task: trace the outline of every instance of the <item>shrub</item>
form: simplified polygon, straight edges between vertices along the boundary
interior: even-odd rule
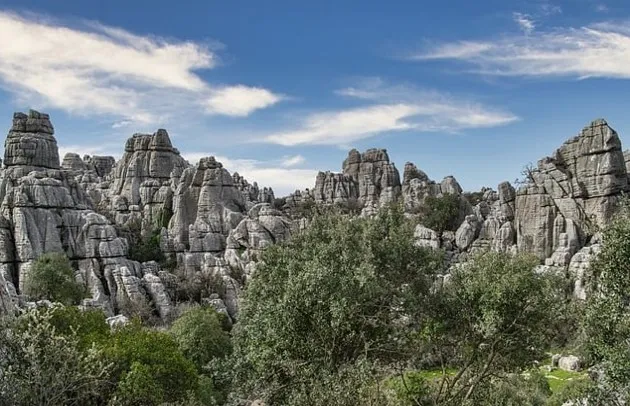
[[[34,263],[24,282],[24,293],[32,299],[37,300],[46,299],[55,302],[59,302],[67,305],[78,304],[84,296],[85,290],[83,286],[76,280],[74,272],[67,257],[61,253],[47,253],[40,256]]]
[[[161,263],[165,261],[165,257],[160,246],[160,230],[155,230],[146,236],[139,238],[136,244],[131,244],[129,252],[129,258],[136,261],[141,262],[155,261]]]
[[[57,333],[66,336],[70,336],[75,335],[79,342],[80,348],[86,349],[91,347],[95,343],[101,343],[109,337],[110,329],[106,321],[104,313],[100,310],[87,310],[83,311],[76,307],[68,307],[58,306],[50,309],[50,322],[55,328]]]
[[[147,329],[135,322],[114,331],[109,339],[103,346],[103,351],[107,360],[114,365],[114,376],[118,383],[118,387],[114,394],[115,404],[126,405],[141,405],[145,406],[157,405],[163,402],[173,402],[185,399],[189,391],[195,391],[197,387],[197,374],[194,364],[183,355],[176,342],[169,334]]]
[[[108,384],[112,367],[104,360],[100,351],[93,347],[86,349],[76,333],[59,334],[52,320],[57,309],[52,310],[30,310],[15,320],[4,320],[0,330],[0,404],[18,406],[45,405],[99,405],[102,394],[109,389]]]
[[[455,231],[459,225],[458,225],[460,205],[460,197],[453,194],[445,194],[439,197],[429,196],[425,199],[424,203],[420,209],[420,218],[423,225],[439,233],[446,231]]]
[[[174,322],[170,330],[171,334],[179,346],[180,349],[187,358],[193,361],[200,371],[214,358],[222,358],[230,354],[232,349],[230,337],[227,332],[223,330],[223,325],[218,313],[213,308],[205,307],[198,307],[189,310]]]

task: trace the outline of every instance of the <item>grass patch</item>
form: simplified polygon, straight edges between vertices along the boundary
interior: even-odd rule
[[[569,382],[576,380],[583,380],[588,378],[588,375],[584,372],[572,372],[559,369],[554,369],[552,372],[543,371],[547,380],[552,393],[556,393],[560,392],[567,386]]]

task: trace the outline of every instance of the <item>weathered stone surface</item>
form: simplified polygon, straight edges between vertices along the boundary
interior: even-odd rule
[[[248,210],[255,205],[259,203],[263,203],[274,204],[275,197],[272,188],[263,187],[262,190],[255,181],[252,185],[244,178],[237,173],[239,172],[235,172],[232,176],[234,185],[242,194]]]
[[[610,220],[616,203],[621,193],[628,191],[628,175],[619,137],[615,131],[603,120],[599,118],[584,128],[579,135],[566,141],[552,156],[540,160],[537,167],[530,174],[530,184],[518,192],[516,199],[516,213],[519,250],[533,250],[541,259],[549,257],[557,245],[559,233],[554,231],[554,220],[559,213],[564,219],[573,221],[580,244],[583,236],[591,236],[597,226],[602,227]]]
[[[586,278],[591,262],[594,260],[601,249],[601,245],[597,244],[592,244],[581,249],[571,258],[568,269],[569,274],[575,282],[573,292],[574,297],[584,300],[586,297]]]
[[[581,369],[581,362],[578,357],[573,355],[563,356],[558,359],[558,368],[567,371],[576,372]]]
[[[18,165],[56,169],[60,167],[57,143],[53,135],[54,131],[48,115],[31,110],[28,115],[21,113],[14,113],[13,124],[5,142],[4,166],[14,166]]]
[[[458,229],[455,235],[455,240],[456,244],[461,250],[465,250],[469,248],[478,236],[480,229],[480,225],[478,220],[475,215],[467,215],[464,221]]]
[[[421,247],[433,248],[434,249],[439,249],[441,245],[439,236],[435,231],[421,225],[417,225],[414,231],[415,244]]]
[[[110,156],[99,156],[95,155],[91,156],[87,155],[83,157],[83,159],[89,169],[95,170],[97,176],[101,178],[105,178],[111,172],[114,167],[115,163],[116,163],[114,157]]]
[[[236,227],[243,218],[246,205],[242,194],[234,184],[232,177],[213,157],[201,159],[197,167],[184,170],[173,198],[173,214],[168,227],[168,235],[172,242],[175,251],[182,252],[189,249],[193,252],[217,252],[226,249],[225,240],[230,230]]]
[[[170,182],[172,178],[178,178],[188,165],[176,149],[172,147],[170,139],[166,130],[161,129],[153,134],[136,134],[127,140],[125,147],[125,152],[112,173],[112,191],[114,195],[127,197],[129,204],[135,205],[143,205],[140,195],[140,187],[143,182],[148,181]]]

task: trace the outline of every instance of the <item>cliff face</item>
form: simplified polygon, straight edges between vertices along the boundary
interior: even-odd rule
[[[118,231],[135,225],[146,238],[158,233],[161,250],[175,263],[179,277],[194,284],[210,278],[221,285],[221,297],[205,298],[233,318],[237,317],[239,293],[265,247],[290,238],[293,229],[305,226],[304,220],[295,217],[295,208],[316,205],[343,205],[370,216],[385,205],[399,201],[410,216],[422,209],[427,198],[452,195],[460,201],[456,232],[439,233],[420,224],[415,233],[418,244],[444,249],[452,263],[467,260],[469,254],[488,249],[507,252],[526,251],[536,254],[546,266],[562,266],[577,277],[576,296],[584,297],[582,274],[599,249],[595,230],[609,222],[619,196],[630,189],[627,169],[630,154],[623,154],[618,134],[603,120],[594,121],[530,171],[527,181],[517,190],[507,181],[498,185],[497,190],[483,189],[473,206],[454,177],[448,176],[438,183],[412,163],[405,164],[402,178],[385,150],[350,151],[340,173],[320,172],[314,180],[314,187],[283,198],[284,207],[277,207],[273,191],[229,172],[212,157],[202,158],[194,167],[184,160],[172,145],[167,132],[161,129],[152,134],[136,134],[127,140],[122,158],[117,162],[111,157],[66,155],[60,163],[54,131],[48,115],[32,111],[27,114],[16,113],[5,143],[4,165],[0,172],[0,313],[12,311],[23,300],[20,293],[33,261],[46,251],[63,252],[70,258],[78,278],[93,294],[83,305],[102,308],[111,315],[118,313],[123,303],[150,301],[160,317],[167,318],[175,307],[174,276],[155,262],[140,263],[129,259],[129,240]]]

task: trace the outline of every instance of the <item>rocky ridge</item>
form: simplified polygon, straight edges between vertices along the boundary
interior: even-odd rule
[[[231,174],[213,157],[202,158],[195,166],[188,164],[173,146],[166,130],[161,129],[152,134],[135,134],[127,140],[122,158],[117,162],[111,157],[66,155],[60,163],[54,131],[48,115],[32,111],[27,114],[16,113],[5,143],[4,165],[0,172],[0,299],[0,312],[9,312],[22,301],[22,285],[34,260],[45,251],[65,252],[76,270],[76,276],[92,293],[83,306],[101,308],[112,317],[130,303],[150,303],[156,315],[166,320],[177,308],[177,284],[184,280],[194,284],[213,283],[216,289],[204,299],[233,318],[237,318],[239,293],[265,247],[287,239],[304,222],[295,211],[317,205],[340,205],[369,216],[389,203],[400,202],[410,216],[414,216],[430,197],[453,195],[460,202],[456,230],[440,232],[419,224],[414,235],[418,244],[445,250],[452,263],[465,261],[471,253],[489,249],[506,252],[527,251],[538,255],[544,267],[560,267],[576,277],[575,296],[584,297],[583,275],[599,248],[596,230],[609,221],[619,196],[630,188],[628,180],[629,153],[623,154],[618,134],[602,119],[593,122],[530,170],[526,182],[517,189],[507,182],[498,185],[497,190],[483,189],[472,204],[455,178],[449,175],[437,183],[412,163],[405,163],[402,177],[384,149],[350,150],[340,173],[319,172],[314,187],[285,197],[281,208],[271,189],[251,184],[237,173]],[[175,271],[164,263],[151,262],[140,263],[129,258],[130,244],[123,231],[133,229],[145,238],[159,236],[159,245]]]

